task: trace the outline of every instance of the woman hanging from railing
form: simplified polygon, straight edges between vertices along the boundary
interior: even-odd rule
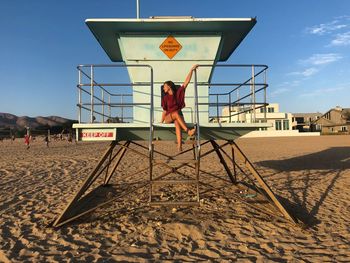
[[[161,105],[163,109],[162,117],[161,122],[168,123],[174,123],[175,127],[177,142],[177,147],[179,151],[182,151],[182,136],[181,129],[183,129],[189,136],[193,136],[195,133],[195,128],[191,129],[188,128],[184,120],[183,115],[181,109],[185,107],[185,92],[188,85],[192,77],[192,72],[199,66],[194,64],[191,69],[186,78],[183,84],[179,88],[171,81],[166,81],[162,86],[162,96]]]

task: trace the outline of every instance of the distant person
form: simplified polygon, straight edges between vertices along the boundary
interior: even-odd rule
[[[46,147],[49,147],[49,139],[47,135],[46,135],[44,139],[44,141],[46,145]]]
[[[163,83],[162,90],[162,98],[161,103],[163,110],[161,121],[163,123],[175,123],[175,128],[177,141],[177,145],[178,151],[182,151],[182,136],[181,129],[183,129],[189,136],[193,136],[195,133],[195,128],[190,129],[186,126],[181,109],[185,107],[185,91],[192,77],[192,73],[199,65],[194,65],[191,69],[186,78],[183,84],[177,89],[175,85],[172,81],[167,81]]]
[[[24,137],[25,144],[27,147],[27,151],[30,147],[30,137],[27,133]]]
[[[15,141],[15,135],[12,135],[11,137],[12,141]]]
[[[73,131],[72,136],[72,140],[73,140],[76,145],[77,143],[77,141],[75,133]]]

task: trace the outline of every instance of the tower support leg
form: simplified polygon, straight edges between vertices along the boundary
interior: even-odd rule
[[[130,142],[131,141],[127,141],[124,145],[126,147],[121,147],[118,152],[117,155],[118,156],[116,162],[113,167],[112,169],[106,177],[104,183],[104,185],[107,185],[109,182],[111,178],[121,161],[124,156],[128,146],[129,146]]]
[[[54,227],[62,225],[70,221],[71,217],[68,215],[73,212],[75,204],[76,204],[81,197],[91,185],[98,177],[101,173],[98,173],[100,168],[111,153],[116,145],[117,143],[116,141],[112,141],[109,146],[105,152],[100,159],[98,163],[90,174],[86,179],[79,190],[73,197],[62,212],[58,217],[53,223]]]
[[[232,173],[230,169],[222,155],[220,151],[220,147],[214,140],[210,140],[211,143],[216,153],[219,158],[221,163],[224,167],[232,183],[236,184],[236,177],[232,175]]]
[[[232,148],[235,152],[237,157],[243,161],[243,162],[257,181],[259,184],[264,190],[270,199],[285,217],[287,219],[297,224],[297,220],[291,215],[277,198],[273,192],[249,160],[243,152],[234,141],[230,141],[231,146]]]

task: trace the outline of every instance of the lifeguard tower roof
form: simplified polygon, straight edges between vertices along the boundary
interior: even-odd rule
[[[117,40],[119,34],[134,34],[147,32],[147,34],[154,34],[174,32],[183,34],[184,35],[189,34],[193,35],[195,32],[202,35],[209,34],[221,34],[221,51],[216,61],[226,61],[254,26],[256,23],[256,18],[200,18],[158,17],[146,19],[86,19],[85,22],[109,57],[114,62],[123,62],[121,49]]]

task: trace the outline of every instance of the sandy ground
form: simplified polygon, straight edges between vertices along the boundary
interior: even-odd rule
[[[148,187],[141,186],[148,181],[147,160],[130,152],[126,154],[111,181],[111,186],[105,188],[108,193],[105,197],[112,202],[90,214],[57,229],[48,226],[60,213],[87,176],[107,147],[107,143],[83,143],[53,142],[48,149],[41,140],[33,143],[28,151],[22,140],[0,142],[0,262],[63,262],[68,261],[81,262],[137,262],[162,261],[194,262],[203,261],[226,262],[236,261],[249,262],[350,262],[350,136],[323,136],[321,137],[263,138],[238,139],[237,143],[254,164],[259,172],[285,205],[300,221],[300,225],[294,225],[267,214],[271,207],[246,186],[241,185],[237,187],[231,183],[225,171],[215,155],[204,157],[201,163],[200,205],[193,207],[180,207],[176,209],[165,207],[152,207],[148,205]],[[176,148],[174,142],[155,146],[169,153]],[[171,198],[170,187],[159,188],[160,197]],[[173,195],[179,198],[186,187],[180,185]],[[190,177],[194,170],[185,166],[181,173]],[[237,173],[239,181],[253,184],[241,173]],[[156,166],[154,174],[164,172],[166,167]],[[90,206],[98,199],[98,192],[90,200]],[[97,187],[102,183],[98,180],[91,188]]]

